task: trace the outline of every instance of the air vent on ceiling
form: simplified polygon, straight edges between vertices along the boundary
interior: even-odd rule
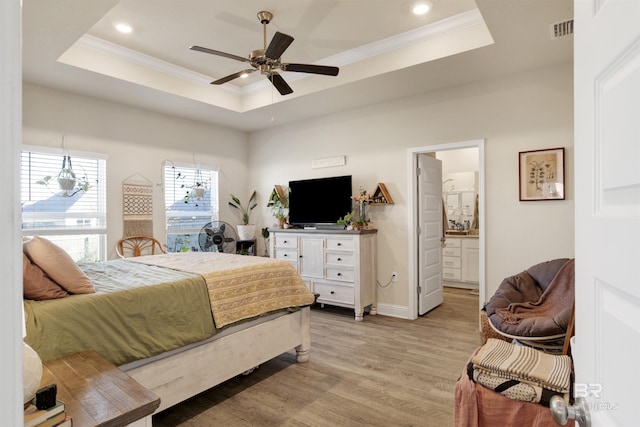
[[[565,37],[572,35],[574,31],[573,26],[574,28],[574,19],[562,21],[550,25],[551,35],[551,39],[557,39]]]

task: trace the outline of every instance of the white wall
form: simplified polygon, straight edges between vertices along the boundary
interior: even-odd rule
[[[248,137],[245,133],[161,114],[30,84],[24,84],[23,143],[31,145],[60,147],[62,134],[67,133],[67,143],[70,150],[78,150],[108,154],[107,168],[108,254],[110,259],[115,257],[115,244],[122,236],[122,181],[134,174],[138,173],[155,183],[161,183],[161,165],[164,160],[193,164],[194,160],[201,166],[218,166],[220,170],[220,203],[221,219],[235,225],[239,221],[227,205],[229,192],[243,194],[248,191]],[[162,187],[156,184],[154,194],[154,235],[164,242],[164,205]]]
[[[378,282],[386,283],[392,271],[400,273],[398,282],[387,288],[378,290],[379,312],[408,305],[407,203],[407,148],[418,147],[485,138],[486,206],[486,295],[491,296],[503,278],[521,271],[538,262],[559,257],[572,257],[574,253],[573,210],[573,116],[572,65],[568,64],[497,80],[472,84],[339,113],[295,124],[266,129],[250,135],[250,186],[267,195],[274,184],[284,184],[293,179],[352,174],[354,192],[361,186],[372,192],[377,182],[385,182],[395,203],[391,206],[376,206],[369,209],[371,219],[378,230]],[[566,146],[566,201],[520,202],[518,194],[518,151]],[[323,169],[311,169],[312,159],[346,154],[346,166]],[[262,203],[261,221],[268,226],[275,222]]]

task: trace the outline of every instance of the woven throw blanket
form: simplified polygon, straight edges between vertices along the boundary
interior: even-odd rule
[[[568,393],[557,392],[541,386],[513,379],[507,379],[499,375],[485,371],[481,369],[475,369],[472,363],[467,364],[467,373],[469,378],[475,382],[504,396],[510,399],[541,404],[545,406],[549,406],[551,397],[558,394],[566,400],[570,397]]]
[[[129,260],[191,273],[200,274],[206,281],[213,316],[216,327],[220,328],[238,321],[251,318],[280,309],[309,305],[314,302],[314,296],[308,289],[290,262],[261,257],[207,252],[191,252],[158,255],[129,258]]]
[[[514,345],[502,340],[490,338],[486,343],[471,360],[475,370],[503,378],[516,380],[541,387],[561,393],[569,393],[571,369],[572,365],[570,356],[548,354],[529,347]]]

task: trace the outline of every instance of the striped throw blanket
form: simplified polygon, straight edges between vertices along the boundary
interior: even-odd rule
[[[547,354],[533,348],[511,344],[505,341],[491,338],[486,343],[471,360],[467,368],[467,372],[470,378],[480,384],[514,400],[518,400],[539,403],[548,406],[550,398],[554,395],[559,395],[568,400],[571,381],[572,363],[569,356]]]

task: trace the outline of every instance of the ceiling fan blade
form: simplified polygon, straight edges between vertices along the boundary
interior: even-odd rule
[[[271,41],[265,52],[265,57],[276,60],[278,59],[294,40],[294,38],[284,33],[276,32]]]
[[[192,50],[210,54],[227,58],[236,60],[238,61],[251,63],[250,59],[231,54],[199,46],[190,46],[191,51]]]
[[[242,71],[238,72],[232,74],[221,78],[212,82],[211,83],[211,84],[216,85],[220,85],[235,79],[242,76],[244,74],[249,74],[257,70],[253,69],[247,69]]]
[[[278,90],[281,95],[285,95],[293,93],[292,89],[281,76],[277,73],[270,73],[267,77],[272,83],[277,90]]]
[[[337,76],[339,72],[339,67],[319,65],[307,64],[286,63],[288,64],[282,64],[282,68],[284,71],[301,72],[306,73],[326,75],[333,76]]]

